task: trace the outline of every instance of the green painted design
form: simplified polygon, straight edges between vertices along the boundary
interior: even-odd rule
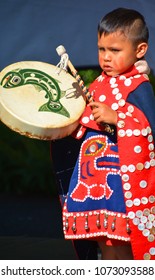
[[[70,116],[69,112],[66,109],[61,103],[60,100],[65,94],[65,92],[60,89],[59,84],[58,86],[59,81],[58,81],[47,74],[45,72],[34,69],[16,69],[6,73],[1,82],[1,85],[5,88],[10,89],[8,88],[13,88],[25,85],[30,84],[34,85],[37,91],[45,90],[46,94],[44,97],[48,99],[47,103],[43,104],[38,110],[39,111],[45,111],[57,113],[65,116],[69,118]]]

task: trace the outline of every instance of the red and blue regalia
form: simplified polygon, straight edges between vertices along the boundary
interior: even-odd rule
[[[98,240],[103,238],[119,240],[127,242],[131,242],[134,259],[155,259],[155,150],[154,145],[155,117],[155,106],[154,95],[148,77],[143,69],[143,61],[135,64],[128,72],[116,77],[110,77],[103,73],[93,82],[90,88],[94,100],[105,103],[118,113],[117,127],[106,125],[97,125],[92,116],[91,108],[88,105],[80,120],[81,126],[77,132],[76,139],[84,137],[76,164],[71,178],[68,192],[63,211],[63,225],[65,238],[77,240],[81,239]]]

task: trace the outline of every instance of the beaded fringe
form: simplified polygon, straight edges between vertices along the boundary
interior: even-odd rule
[[[79,213],[64,213],[64,229],[65,237],[68,238],[80,238],[90,238],[92,237],[105,235],[110,236],[114,236],[111,238],[129,241],[130,239],[129,234],[130,236],[131,231],[129,223],[129,217],[128,217],[124,214],[118,214],[114,213],[110,214],[106,212],[104,213],[95,213],[95,221],[94,218],[94,213],[91,213],[91,215],[87,213],[82,216],[81,217]],[[121,218],[124,222],[125,220],[125,235],[123,236],[117,235],[118,229],[119,226],[120,228],[120,222],[117,221]],[[93,217],[93,222],[92,219],[92,215]],[[78,221],[78,226],[77,224]]]

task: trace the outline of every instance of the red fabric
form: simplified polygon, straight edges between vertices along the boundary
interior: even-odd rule
[[[138,260],[147,259],[155,260],[155,177],[155,152],[153,139],[150,125],[144,114],[136,107],[126,102],[129,93],[136,89],[138,85],[144,82],[148,79],[145,75],[139,74],[137,69],[134,66],[129,72],[117,77],[107,77],[104,73],[94,82],[90,88],[90,92],[94,93],[94,101],[101,101],[101,96],[105,97],[104,103],[113,108],[118,113],[117,132],[117,136],[119,153],[121,170],[121,175],[127,214],[129,218],[129,222],[131,231],[130,237],[134,258]],[[79,122],[83,125],[77,133],[77,138],[81,138],[87,127],[97,130],[103,130],[102,126],[97,125],[91,115],[91,108],[87,107]],[[78,219],[79,227],[83,225],[85,216]],[[121,98],[116,98],[118,93],[121,93]],[[94,216],[94,225],[97,219]]]

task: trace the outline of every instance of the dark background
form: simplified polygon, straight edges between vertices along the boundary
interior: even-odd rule
[[[96,66],[98,65],[97,56],[97,26],[99,21],[105,14],[113,9],[120,7],[124,7],[136,9],[144,15],[150,31],[150,48],[148,52],[147,58],[151,68],[155,70],[155,58],[154,54],[155,38],[155,26],[154,22],[155,8],[155,4],[154,0],[136,0],[132,1],[126,0],[96,0],[64,0],[0,0],[0,22],[1,32],[0,55],[0,70],[12,63],[24,60],[33,60],[48,62],[57,65],[59,58],[56,52],[56,47],[61,44],[64,45],[69,55],[71,60],[76,67],[85,67]]]

